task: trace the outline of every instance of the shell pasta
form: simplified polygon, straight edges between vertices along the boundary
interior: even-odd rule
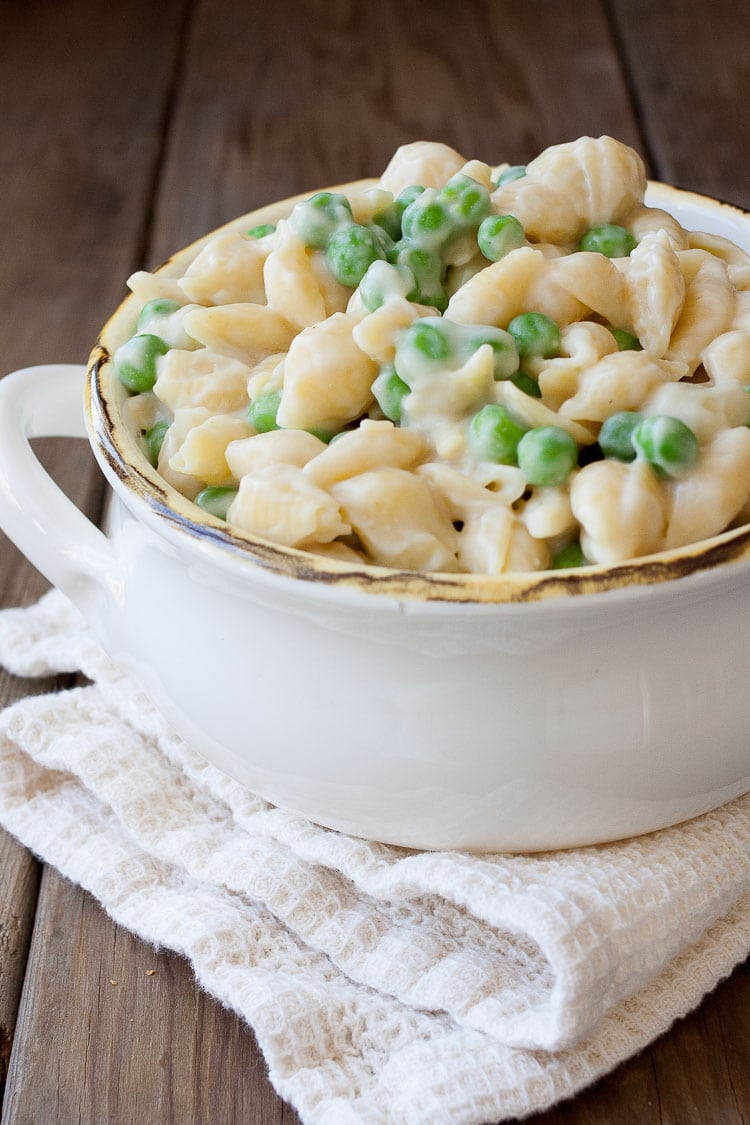
[[[553,146],[522,167],[470,161],[444,144],[417,142],[398,149],[377,183],[300,198],[276,224],[221,231],[203,243],[181,275],[139,272],[129,281],[140,311],[133,335],[114,353],[115,370],[128,393],[124,411],[145,455],[167,483],[196,504],[196,514],[266,541],[348,562],[430,572],[493,574],[615,563],[699,541],[745,521],[750,513],[750,372],[750,256],[726,239],[684,230],[673,215],[645,204],[646,175],[638,153],[606,135]]]

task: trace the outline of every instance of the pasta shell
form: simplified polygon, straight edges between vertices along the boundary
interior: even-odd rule
[[[410,425],[434,425],[450,427],[452,422],[463,418],[467,410],[471,410],[490,398],[494,385],[494,357],[490,345],[482,345],[456,370],[444,369],[435,372],[428,370],[420,377],[412,379],[411,391],[402,402],[403,419]]]
[[[177,278],[166,276],[160,272],[155,274],[144,271],[136,271],[128,278],[127,283],[141,307],[152,300],[159,299],[174,300],[183,304],[185,295]]]
[[[717,385],[682,382],[664,384],[652,394],[642,408],[645,413],[650,415],[661,414],[678,418],[693,430],[700,444],[711,440],[719,430],[744,425],[748,415],[749,397],[743,386],[729,380]]]
[[[278,224],[277,234],[278,238],[276,247],[266,260],[263,272],[267,304],[299,330],[326,319],[326,307],[319,279],[311,263],[311,253],[285,220]]]
[[[431,311],[422,306],[411,303],[404,298],[395,297],[388,300],[380,308],[365,316],[354,326],[352,334],[357,346],[374,361],[380,365],[392,363],[395,355],[396,341],[398,335],[418,317]]]
[[[445,313],[445,318],[459,323],[492,325],[505,327],[513,317],[526,310],[524,302],[527,291],[532,283],[544,268],[546,260],[542,253],[529,247],[521,247],[473,275],[451,298]]]
[[[571,508],[582,529],[581,545],[586,558],[591,562],[609,565],[660,550],[663,545],[666,522],[666,498],[661,483],[650,466],[639,459],[629,464],[609,459],[589,464],[578,472],[571,483]]]
[[[193,406],[204,407],[214,414],[227,414],[248,405],[247,384],[251,369],[238,359],[213,353],[205,348],[189,352],[171,348],[158,362],[158,376],[154,389],[155,394],[173,411],[183,407]]]
[[[750,329],[735,329],[717,336],[704,350],[702,357],[705,370],[716,385],[728,382],[735,383],[744,389],[750,384]]]
[[[667,485],[669,492],[669,512],[665,547],[674,548],[718,534],[731,522],[745,504],[750,493],[750,430],[743,426],[717,433],[712,442],[701,448],[699,460],[687,475]]]
[[[438,509],[427,483],[411,473],[398,468],[384,467],[342,481],[332,486],[331,493],[341,506],[342,512],[363,543],[374,563],[412,570],[458,571],[456,532],[448,516]]]
[[[342,313],[337,313],[318,324],[304,330],[295,337],[289,349],[284,368],[284,384],[277,419],[280,426],[288,428],[321,429],[336,432],[345,424],[359,417],[372,402],[371,386],[379,368],[357,345],[353,337],[356,320]]]
[[[515,466],[503,465],[493,465],[486,478],[481,473],[469,476],[453,467],[439,462],[431,462],[418,466],[416,473],[427,481],[440,506],[447,510],[452,521],[466,521],[470,513],[487,505],[500,502],[508,508],[521,497],[526,487],[526,481],[523,472]]]
[[[283,430],[279,429],[232,441],[226,448],[226,459],[233,476],[238,480],[245,476],[269,465],[278,464],[292,465],[301,468],[327,448],[324,442],[314,435],[302,430]]]
[[[602,358],[617,351],[616,339],[607,328],[595,322],[581,321],[565,327],[561,334],[561,356],[543,362],[537,375],[543,403],[555,412],[566,399],[572,398],[578,390],[583,372],[594,365]]]
[[[524,506],[519,517],[531,536],[536,539],[546,539],[558,537],[574,531],[577,525],[572,512],[569,489],[565,487],[536,488],[533,495]]]
[[[661,357],[665,354],[685,301],[686,285],[678,257],[666,232],[658,231],[646,235],[630,255],[624,281],[629,301],[630,323],[643,348],[653,356]]]
[[[592,443],[597,439],[592,429],[581,424],[570,416],[552,411],[540,400],[526,394],[509,381],[503,381],[495,384],[494,393],[495,401],[508,407],[512,414],[529,428],[545,426],[558,426],[568,431],[575,439],[578,444],[585,445]]]
[[[559,291],[568,294],[568,307],[565,306],[560,296],[547,303],[537,303],[532,292],[527,295],[527,299],[534,307],[546,312],[562,326],[593,312],[619,327],[628,328],[630,321],[625,284],[620,272],[610,259],[600,253],[578,252],[552,260],[536,282],[537,287],[554,282]]]
[[[170,467],[173,471],[193,477],[208,485],[217,486],[230,485],[234,479],[226,459],[226,451],[229,443],[250,436],[253,431],[249,423],[242,418],[232,415],[214,415],[189,430],[178,450],[170,459]]]
[[[313,484],[300,468],[289,465],[268,465],[240,479],[238,493],[228,511],[228,522],[238,528],[285,546],[304,547],[311,543],[329,542],[342,535],[347,535],[351,529],[341,515],[338,504],[330,495]]]
[[[157,467],[159,473],[167,482],[190,500],[194,499],[205,483],[196,477],[174,470],[170,464],[172,457],[178,453],[190,430],[207,421],[211,416],[210,411],[203,407],[188,407],[176,409],[174,417],[166,433],[160,450]]]
[[[590,227],[609,222],[616,223],[642,201],[646,186],[645,170],[641,159],[633,149],[608,136],[596,138],[583,137],[573,142],[550,147],[529,163],[526,176],[498,188],[492,196],[495,212],[513,214],[520,220],[529,239],[557,243],[575,243]]]
[[[343,434],[336,442],[324,447],[306,466],[306,475],[320,487],[327,488],[336,482],[382,466],[410,469],[427,456],[429,449],[427,441],[419,431],[398,428],[388,421],[379,421],[364,419],[358,428]]]
[[[406,187],[417,184],[427,188],[441,188],[455,174],[459,172],[466,163],[465,158],[449,146],[441,143],[418,141],[398,147],[382,175],[380,181],[380,187],[396,196]]]
[[[256,363],[266,356],[287,350],[295,334],[294,327],[282,316],[267,306],[253,303],[241,303],[197,309],[184,318],[186,330],[194,339],[221,354],[234,355],[249,364]]]
[[[661,231],[665,232],[675,250],[684,250],[690,247],[690,239],[688,234],[677,220],[669,213],[661,209],[640,204],[635,207],[621,222],[628,228],[639,243],[648,233]]]
[[[263,265],[268,253],[267,241],[248,238],[237,231],[226,231],[211,239],[189,266],[179,285],[183,292],[191,301],[206,305],[217,305],[239,302],[264,303]]]
[[[637,410],[645,399],[661,384],[669,380],[677,381],[685,372],[684,365],[656,360],[645,352],[623,351],[608,355],[581,374],[578,391],[573,397],[562,403],[559,409],[559,416],[585,423],[601,423],[614,412]]]
[[[700,363],[702,352],[713,339],[731,327],[735,310],[735,291],[729,279],[726,264],[705,251],[693,250],[680,255],[681,263],[685,263],[692,276],[689,281],[681,314],[673,332],[665,358],[686,364],[688,373],[692,374]],[[699,268],[692,273],[696,262]]]

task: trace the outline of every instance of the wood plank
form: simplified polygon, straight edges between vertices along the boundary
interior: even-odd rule
[[[452,0],[436,0],[427,7],[419,0],[390,0],[372,6],[315,0],[300,6],[285,0],[261,6],[199,0],[184,60],[184,71],[159,194],[149,264],[154,265],[197,236],[256,206],[327,184],[380,174],[397,145],[417,139],[439,139],[471,157],[524,162],[548,145],[586,133],[611,132],[638,146],[640,139],[605,18],[597,0],[583,0],[574,6],[538,0],[479,0],[458,10]]]
[[[2,1125],[34,1125],[38,1122],[76,1122],[94,1125],[106,1120],[120,1124],[241,1122],[246,1125],[293,1125],[299,1118],[278,1099],[267,1082],[251,1030],[198,989],[184,960],[172,954],[160,954],[109,921],[95,901],[47,867],[44,872],[38,917],[19,1019],[28,1048],[12,1055]]]
[[[125,290],[124,279],[143,255],[152,192],[186,4],[183,0],[165,0],[160,4],[159,33],[152,26],[152,6],[145,2],[103,7],[88,0],[73,0],[59,5],[0,5],[0,255],[0,306],[3,329],[3,371],[40,362],[85,360],[101,325]],[[14,1028],[39,877],[36,862],[4,834],[0,841],[0,1072],[3,1077]],[[37,443],[42,459],[63,488],[91,518],[97,517],[104,487],[86,442],[52,440]],[[47,583],[0,534],[0,606],[30,604],[47,588]],[[70,684],[70,678],[31,684],[0,673],[0,707],[24,695]],[[23,1074],[24,1029],[15,1040],[17,1073]]]
[[[661,179],[750,208],[750,120],[739,109],[750,96],[750,78],[746,47],[750,34],[750,8],[724,0],[716,0],[709,6],[672,0],[653,6],[645,0],[610,0],[611,24],[630,77],[633,101],[639,111],[653,173]],[[655,1044],[650,1053],[664,1122],[738,1123],[746,1121],[750,1112],[750,1029],[747,1022],[748,968],[745,964],[692,1015]]]
[[[39,865],[15,840],[0,831],[0,870],[2,874],[0,881],[0,1105],[2,1100],[15,1030],[17,1010],[26,969],[26,963],[36,905],[39,880]]]
[[[610,0],[613,16],[613,28],[626,59],[633,86],[633,97],[644,119],[644,130],[657,174],[665,181],[750,208],[750,118],[745,110],[750,94],[750,72],[747,61],[747,46],[750,41],[750,6],[729,0],[712,0],[710,5],[669,0],[654,5],[647,0]]]
[[[717,1024],[714,1050],[723,1059],[732,1093],[732,1099],[745,1124],[750,1116],[750,957],[718,990],[710,1002],[711,1011],[715,1008]]]
[[[154,178],[161,151],[162,136],[186,0],[167,0],[159,6],[164,42],[150,29],[146,37],[141,33],[151,20],[151,6],[145,1],[102,9],[90,0],[71,0],[61,5],[0,5],[0,260],[0,308],[3,325],[3,374],[13,368],[45,362],[85,362],[105,319],[126,291],[124,280],[142,258]],[[42,459],[63,488],[90,516],[98,513],[104,487],[86,442],[40,441]],[[0,605],[27,604],[37,598],[47,586],[0,533]],[[131,44],[139,43],[136,65]],[[162,97],[144,97],[162,90]]]
[[[747,1008],[750,991],[750,964],[746,963],[693,1014],[676,1025],[671,1034],[658,1040],[651,1049],[657,1088],[664,1092],[663,1103],[667,1107],[662,1118],[666,1125],[746,1125],[750,1111],[750,1019]]]
[[[0,4],[0,257],[0,306],[3,316],[3,364],[5,369],[37,362],[84,362],[103,322],[125,291],[125,279],[141,256],[164,127],[185,0],[161,0],[157,22],[151,5],[143,0],[121,5],[99,5],[90,0],[67,0],[62,4]]]
[[[40,867],[36,860],[12,837],[0,829],[0,971],[0,1105],[2,1104],[9,1060],[15,1032],[16,1018],[26,971],[26,963],[35,915],[40,877]],[[7,570],[0,564],[0,604],[17,604],[6,597],[17,591],[20,604],[38,587],[43,587],[45,582],[26,565],[19,562]],[[0,711],[20,697],[59,689],[72,683],[71,677],[21,682],[0,667]],[[0,562],[11,552],[3,550],[4,543],[0,543]]]
[[[640,1125],[746,1125],[750,1111],[750,970],[749,960],[706,998],[700,1006],[649,1047],[577,1097],[546,1112],[526,1118],[527,1125],[607,1125],[636,1122]]]
[[[661,1112],[660,1101],[650,1055],[647,1051],[629,1061],[582,1093],[544,1113],[535,1114],[525,1119],[528,1125],[616,1125],[616,1123],[644,1125],[665,1125]]]
[[[0,231],[11,249],[9,270],[0,281],[0,300],[9,308],[7,366],[43,359],[79,359],[136,265],[156,262],[191,238],[252,206],[327,182],[378,172],[396,145],[421,135],[443,139],[471,155],[524,161],[546,145],[584,133],[608,131],[639,147],[640,135],[601,6],[593,0],[570,6],[537,0],[474,4],[456,17],[455,5],[439,0],[428,10],[416,0],[368,5],[278,2],[263,8],[224,0],[198,3],[185,49],[176,53],[186,6],[164,0],[156,23],[146,2],[107,6],[76,0],[63,6],[8,6],[0,14],[0,42],[12,65],[0,67],[0,88],[20,90],[25,107],[0,126],[3,187]],[[45,877],[4,1121],[295,1121],[267,1084],[250,1031],[196,989],[180,959],[159,957],[111,924],[87,897],[51,873]],[[558,1112],[577,1122],[667,1121],[689,1098],[676,1067],[646,1053]],[[746,1061],[740,1038],[747,1028],[731,1014],[733,996],[747,997],[735,973],[718,1010],[722,1047],[709,1020],[689,1058],[721,1049],[729,1077]],[[21,601],[28,590],[23,568],[13,563],[6,596]],[[643,94],[649,118],[660,108],[657,89]],[[716,1109],[698,1087],[696,1103],[709,1115]],[[150,189],[158,179],[159,191],[152,232]],[[29,135],[21,155],[12,138]],[[168,147],[161,149],[162,128],[168,127]],[[676,1049],[672,1032],[663,1058]],[[621,4],[618,36],[627,13]],[[32,48],[37,69],[26,66]]]

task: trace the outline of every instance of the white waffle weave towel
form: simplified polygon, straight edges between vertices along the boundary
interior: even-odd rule
[[[112,918],[146,940],[186,955],[203,987],[252,1025],[267,1061],[271,1082],[307,1122],[329,1125],[468,1125],[522,1117],[574,1093],[646,1045],[690,1009],[750,952],[750,795],[685,825],[625,843],[526,857],[411,852],[343,836],[269,805],[203,761],[168,727],[135,683],[108,660],[69,601],[54,590],[32,608],[0,612],[0,663],[24,678],[81,670],[91,685],[21,700],[0,715],[0,823],[27,846],[97,898]]]

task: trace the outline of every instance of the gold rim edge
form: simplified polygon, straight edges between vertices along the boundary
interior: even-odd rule
[[[237,531],[229,531],[224,523],[200,511],[156,473],[138,447],[119,415],[119,401],[126,396],[114,374],[110,356],[117,345],[125,338],[132,323],[135,295],[127,295],[106,323],[89,357],[85,401],[89,430],[115,476],[164,523],[252,565],[282,576],[412,600],[495,604],[536,602],[595,594],[639,586],[654,586],[750,558],[750,523],[676,550],[664,552],[610,566],[596,565],[565,571],[516,572],[498,576],[469,574],[406,572],[373,565],[351,564],[286,547]],[[224,224],[176,252],[154,271],[169,274],[175,267],[181,270],[219,232],[284,218],[299,199],[309,198],[310,191],[261,207]],[[648,187],[660,196],[670,196],[699,207],[727,211],[748,222],[750,215],[734,205],[650,180]],[[365,179],[320,190],[349,192],[373,186],[377,180]]]

